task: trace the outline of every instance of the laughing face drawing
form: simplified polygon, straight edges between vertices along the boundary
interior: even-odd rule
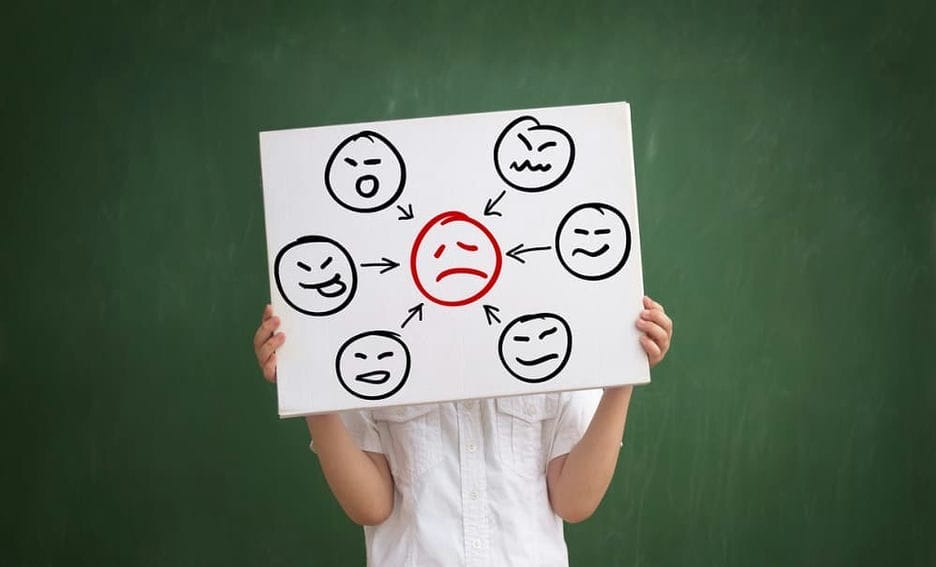
[[[304,314],[314,316],[325,316],[338,312],[348,304],[355,294],[357,281],[354,264],[349,254],[338,242],[323,236],[312,235],[302,237],[284,247],[278,254],[275,261],[274,270],[277,287],[282,297],[291,307]]]
[[[461,306],[477,301],[491,289],[499,277],[502,261],[500,247],[489,230],[476,220],[459,211],[450,211],[437,215],[422,228],[414,242],[411,253],[410,265],[415,284],[422,294],[430,300],[444,306]]]

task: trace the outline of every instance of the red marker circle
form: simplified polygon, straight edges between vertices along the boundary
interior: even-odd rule
[[[410,270],[417,288],[429,300],[440,305],[452,307],[466,305],[476,301],[488,293],[498,279],[502,265],[502,257],[500,248],[492,233],[480,222],[459,211],[447,211],[435,216],[422,227],[413,244],[410,257]]]

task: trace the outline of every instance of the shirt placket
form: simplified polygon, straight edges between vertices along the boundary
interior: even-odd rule
[[[490,548],[485,460],[484,440],[481,427],[481,404],[476,401],[458,403],[460,465],[461,471],[461,493],[463,516],[464,543],[466,566],[487,566]]]

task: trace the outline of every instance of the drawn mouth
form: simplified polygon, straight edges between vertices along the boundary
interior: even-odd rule
[[[610,247],[606,242],[602,247],[595,251],[591,251],[586,249],[580,248],[574,249],[571,255],[574,256],[579,253],[583,254],[590,257],[596,257],[602,255],[610,249]]]
[[[321,295],[328,298],[333,298],[344,294],[347,289],[347,285],[343,282],[341,280],[340,274],[336,274],[331,278],[323,282],[313,284],[309,284],[300,282],[299,285],[302,289],[311,289],[316,291]]]
[[[444,278],[450,276],[460,274],[470,275],[479,277],[486,280],[489,276],[484,272],[480,270],[469,268],[450,268],[439,273],[435,279],[436,283],[440,281]]]
[[[550,360],[559,358],[558,354],[553,353],[551,354],[545,355],[532,360],[525,360],[515,356],[515,360],[519,363],[525,366],[535,366]]]
[[[515,161],[511,163],[510,168],[518,172],[526,170],[544,172],[548,171],[552,168],[552,164],[547,163],[545,164],[532,164],[528,159],[525,160],[518,166],[517,162]]]
[[[390,372],[386,370],[375,370],[372,371],[356,375],[355,380],[372,384],[382,384],[389,380],[390,376]]]
[[[356,180],[355,187],[358,194],[365,198],[370,198],[376,195],[380,184],[378,179],[376,176],[368,174],[360,177]]]

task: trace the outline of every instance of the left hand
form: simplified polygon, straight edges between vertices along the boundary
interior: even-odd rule
[[[669,349],[673,333],[673,321],[666,315],[664,307],[646,295],[643,299],[644,308],[635,326],[644,333],[640,338],[640,342],[648,357],[650,366],[653,367],[663,359]]]

